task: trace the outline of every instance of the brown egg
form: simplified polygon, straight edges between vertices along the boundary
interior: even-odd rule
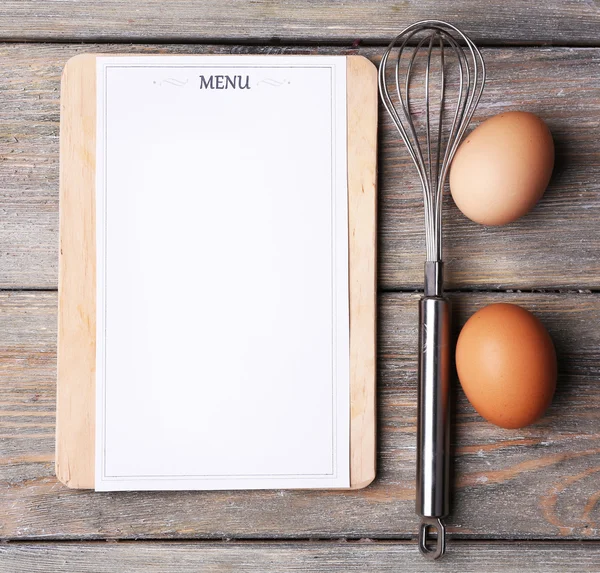
[[[554,146],[551,134],[545,123],[536,115],[525,112],[508,112],[490,118],[477,127],[458,148],[450,169],[450,190],[456,204],[463,214],[473,221],[485,225],[501,225],[514,221],[532,209],[543,195],[551,177],[554,161]]]
[[[487,306],[475,313],[467,322],[460,333],[456,350],[456,365],[461,385],[468,399],[480,415],[490,422],[504,428],[520,428],[528,425],[540,418],[551,402],[556,387],[557,369],[555,350],[550,336],[539,320],[531,313],[517,305],[502,303]]]

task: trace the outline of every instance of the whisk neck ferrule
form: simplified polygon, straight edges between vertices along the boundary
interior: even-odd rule
[[[424,294],[428,297],[439,297],[443,296],[443,261],[427,261],[425,264],[425,269]]]

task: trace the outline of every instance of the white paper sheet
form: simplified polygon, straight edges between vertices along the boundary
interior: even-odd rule
[[[346,62],[344,57],[264,56],[98,57],[97,61],[97,311],[96,490],[298,488],[349,487],[349,361],[346,140]]]

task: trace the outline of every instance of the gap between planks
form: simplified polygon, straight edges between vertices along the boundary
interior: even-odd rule
[[[393,545],[410,546],[416,546],[417,537],[325,537],[313,538],[307,537],[295,538],[291,537],[221,538],[198,538],[192,537],[162,538],[117,538],[113,537],[101,538],[0,538],[0,546],[15,545],[93,545],[112,544],[116,545],[167,544],[175,545],[180,544],[236,546],[284,545],[292,545],[300,547],[304,545],[314,545],[329,546],[333,545],[348,546],[372,545],[387,546]],[[505,546],[508,542],[516,548],[566,547],[570,546],[596,548],[600,549],[600,539],[525,539],[504,537],[500,538],[454,538],[450,535],[449,542],[452,546],[461,547],[478,545],[493,546]]]
[[[559,288],[554,289],[550,288],[545,288],[517,289],[513,288],[509,289],[484,287],[480,288],[455,288],[443,289],[446,294],[524,294],[558,294],[571,295],[600,294],[600,288],[563,289]],[[19,287],[0,287],[0,293],[48,293],[57,292],[59,289],[52,287]],[[423,289],[410,287],[378,287],[377,294],[395,293],[419,294],[423,292]]]
[[[389,44],[393,38],[377,40],[359,40],[351,38],[334,39],[330,38],[318,39],[300,39],[296,40],[292,38],[279,39],[251,38],[238,39],[234,38],[206,38],[184,37],[160,38],[144,37],[126,38],[105,36],[82,39],[74,38],[57,38],[48,36],[31,39],[15,37],[0,39],[0,45],[24,44],[59,45],[129,45],[133,46],[146,45],[166,46],[171,45],[185,45],[225,47],[250,47],[259,48],[263,47],[286,48],[344,48],[357,50],[361,48],[382,48],[382,52]],[[537,48],[593,49],[600,49],[600,43],[579,44],[570,42],[499,42],[489,42],[478,40],[476,44],[487,49],[522,48],[522,49]],[[402,27],[398,27],[398,33],[402,32]],[[409,42],[408,46],[412,46],[416,43]]]

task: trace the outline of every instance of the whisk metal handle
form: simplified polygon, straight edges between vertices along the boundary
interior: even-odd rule
[[[416,512],[422,519],[419,531],[419,548],[425,556],[435,559],[441,557],[445,549],[445,529],[441,519],[449,513],[450,405],[450,302],[442,296],[424,296],[419,303],[420,324],[419,331],[418,393],[417,446],[417,477]],[[437,532],[437,542],[435,548],[429,549],[427,542],[428,530],[433,527]]]

